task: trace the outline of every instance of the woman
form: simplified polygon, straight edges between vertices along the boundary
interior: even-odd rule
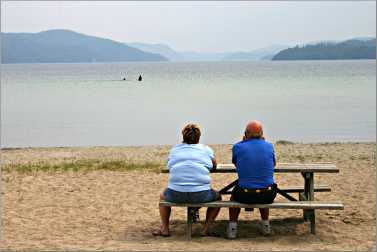
[[[200,203],[220,200],[221,198],[218,192],[214,191],[211,187],[211,179],[209,173],[211,169],[216,169],[216,162],[213,151],[210,147],[200,144],[199,141],[201,134],[199,127],[194,124],[189,124],[182,129],[183,143],[177,145],[171,149],[168,160],[169,177],[168,186],[160,196],[160,200],[164,200],[177,203]],[[166,237],[170,236],[169,229],[169,219],[171,211],[171,207],[165,206],[159,206],[160,214],[162,223],[161,228],[152,234]],[[219,212],[220,208],[207,208],[206,221],[201,235],[207,236],[210,235],[209,228],[210,224],[214,221]]]

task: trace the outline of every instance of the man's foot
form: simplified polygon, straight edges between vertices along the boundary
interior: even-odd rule
[[[271,228],[270,224],[268,220],[262,220],[261,223],[261,230],[262,234],[268,236],[266,235],[271,235]]]
[[[227,235],[228,239],[235,239],[237,236],[237,222],[229,222],[227,231]]]

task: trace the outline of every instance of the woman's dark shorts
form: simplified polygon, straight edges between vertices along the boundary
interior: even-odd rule
[[[164,196],[166,201],[177,203],[201,203],[214,201],[222,199],[221,198],[220,193],[216,191],[211,189],[197,192],[181,192],[166,188],[164,192],[163,193]]]
[[[268,204],[273,202],[276,196],[277,192],[277,185],[275,184],[272,185],[267,188],[259,189],[245,189],[241,188],[238,184],[233,188],[232,194],[233,200],[241,203],[250,204]]]

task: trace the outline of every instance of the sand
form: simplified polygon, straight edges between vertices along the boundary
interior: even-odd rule
[[[327,174],[315,175],[315,183],[331,185],[332,192],[315,193],[316,200],[341,201],[345,204],[345,210],[316,210],[317,232],[316,236],[309,233],[309,222],[302,222],[302,210],[271,210],[272,237],[264,237],[258,232],[259,212],[240,212],[239,238],[235,240],[226,240],[225,233],[228,216],[228,209],[222,209],[213,229],[223,237],[199,237],[206,210],[200,209],[201,222],[194,225],[192,242],[184,240],[186,215],[185,209],[173,208],[171,219],[171,238],[152,237],[151,230],[159,227],[158,196],[166,185],[168,174],[161,174],[149,171],[69,171],[20,173],[12,171],[2,173],[2,237],[0,249],[19,250],[172,250],[220,250],[235,251],[258,250],[369,250],[375,248],[375,143],[346,143],[342,144],[309,144],[275,145],[279,162],[334,162],[340,170],[340,174]],[[47,162],[56,163],[84,159],[123,159],[135,162],[165,162],[170,146],[150,146],[144,147],[48,148],[2,150],[2,161],[4,165],[10,164]],[[278,174],[276,180],[281,185],[303,185],[303,180],[300,174]],[[214,149],[219,163],[230,163],[231,145],[214,145]],[[234,174],[212,174],[214,188],[219,189],[234,178]],[[286,201],[279,196],[275,201]]]

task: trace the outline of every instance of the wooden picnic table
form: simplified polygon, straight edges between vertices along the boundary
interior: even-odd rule
[[[331,163],[280,163],[275,167],[274,172],[279,173],[301,173],[304,179],[304,191],[300,195],[299,200],[314,200],[314,188],[315,190],[314,181],[314,173],[338,173],[339,171],[335,164]],[[218,164],[217,169],[211,172],[216,173],[236,173],[236,170],[234,164]],[[220,190],[220,194],[229,194],[229,190],[237,184],[237,179],[231,183]],[[278,193],[284,197],[292,201],[298,201],[283,190],[278,189]]]
[[[339,170],[334,163],[322,162],[320,163],[278,163],[273,172],[280,173],[300,173],[304,180],[304,187],[282,188],[278,187],[277,192],[284,197],[293,203],[288,206],[302,208],[304,220],[310,220],[311,232],[315,235],[315,213],[314,209],[320,209],[321,206],[328,209],[343,209],[343,206],[340,202],[336,204],[331,204],[317,203],[318,206],[313,207],[314,196],[314,192],[330,191],[331,189],[327,186],[314,186],[314,173],[338,173]],[[218,164],[216,169],[210,172],[213,173],[237,173],[234,164]],[[235,180],[221,189],[219,194],[230,194],[232,189],[239,180]],[[297,199],[288,193],[299,192],[299,198]],[[274,203],[270,206],[281,208],[281,204]],[[310,210],[302,206],[301,202],[310,207]],[[162,173],[168,173],[169,169],[163,169]],[[175,205],[174,204],[165,202],[163,204],[170,205],[168,204]],[[188,237],[191,237],[191,231],[188,232]],[[192,217],[189,218],[190,214],[188,214],[188,222]],[[188,213],[190,212],[190,207],[188,207]],[[225,204],[229,206],[230,202]],[[189,227],[188,230],[192,230]]]
[[[301,173],[304,179],[304,185],[303,192],[299,194],[299,200],[305,200],[310,201],[314,200],[314,193],[315,189],[314,180],[314,173],[338,173],[339,171],[335,164],[327,162],[323,162],[319,163],[280,163],[275,167],[274,172],[279,173]],[[216,170],[211,170],[211,173],[236,173],[236,170],[234,164],[218,164]],[[220,194],[230,194],[230,190],[235,186],[238,180],[237,179],[220,190]],[[282,190],[278,189],[278,193],[289,200],[294,201],[298,201],[286,192],[286,190]],[[165,173],[169,173],[168,169],[165,169],[161,172]]]

